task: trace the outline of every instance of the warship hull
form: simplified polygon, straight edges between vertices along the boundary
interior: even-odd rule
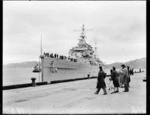
[[[65,56],[51,53],[52,54],[44,52],[42,55],[42,46],[41,49],[41,53],[40,57],[41,59],[41,63],[40,67],[41,71],[42,81],[46,81],[50,82],[56,80],[62,80],[79,78],[83,78],[93,76],[97,76],[99,68],[99,66],[103,64],[97,56],[96,53],[97,48],[95,44],[95,51],[93,48],[90,44],[86,43],[85,37],[86,39],[84,26],[83,24],[81,31],[80,39],[78,39],[79,41],[77,45],[69,50],[69,56]],[[34,67],[37,68],[37,67],[38,66]]]
[[[49,82],[57,80],[63,80],[68,79],[83,78],[88,77],[89,74],[89,77],[93,76],[97,76],[99,68],[98,69],[98,65],[91,65],[88,63],[82,63],[74,62],[67,60],[53,58],[47,57],[49,58],[43,58],[42,61],[42,72],[43,80],[41,81],[45,81]]]

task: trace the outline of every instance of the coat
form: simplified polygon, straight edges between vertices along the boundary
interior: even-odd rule
[[[119,75],[117,71],[113,70],[111,76],[113,81],[114,87],[119,87],[119,78],[118,80]]]
[[[128,78],[130,84],[131,78],[130,79],[131,71],[129,69],[128,72],[129,80]]]
[[[121,86],[123,83],[123,73],[120,69],[119,74],[119,82]]]
[[[129,83],[129,78],[128,71],[125,67],[123,70],[122,68],[123,74],[123,79],[124,85],[128,85]]]
[[[97,84],[96,88],[106,88],[105,80],[106,74],[104,71],[99,71],[97,79]]]

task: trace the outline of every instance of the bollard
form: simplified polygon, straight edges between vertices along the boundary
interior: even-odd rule
[[[87,77],[90,78],[90,74],[87,74]]]
[[[32,82],[32,86],[36,86],[35,80],[37,79],[35,78],[31,78]]]
[[[146,82],[147,81],[145,76],[143,79],[143,82]]]

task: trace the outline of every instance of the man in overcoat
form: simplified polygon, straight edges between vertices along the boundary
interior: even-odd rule
[[[98,68],[100,69],[98,74],[97,81],[97,87],[96,85],[97,91],[96,90],[95,94],[98,94],[101,89],[102,88],[104,92],[104,95],[107,95],[106,87],[105,80],[106,74],[103,70],[101,66]]]

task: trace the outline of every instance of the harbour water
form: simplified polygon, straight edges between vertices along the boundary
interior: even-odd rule
[[[29,83],[31,83],[31,78],[34,77],[35,77],[37,82],[39,81],[39,73],[35,73],[31,72],[33,71],[33,68],[3,68],[3,86],[18,84]]]
[[[29,83],[31,83],[31,78],[34,77],[36,78],[36,82],[41,82],[41,78],[39,73],[35,73],[31,72],[33,71],[33,68],[3,68],[3,86],[18,84]],[[110,74],[110,70],[108,69],[103,70],[108,74]]]
[[[31,72],[33,71],[33,68],[3,68],[3,86],[12,85],[18,84],[31,83],[31,78],[34,77],[36,78],[36,82],[41,82],[41,78],[39,73],[35,73]],[[104,69],[104,70],[107,74],[108,76],[110,73],[110,69]],[[67,76],[63,76],[68,78],[70,77]],[[135,69],[135,71],[138,71],[138,69]],[[58,75],[58,77],[62,76],[60,75]],[[59,78],[56,78],[56,80],[59,79]],[[144,70],[145,72],[145,69],[141,69]],[[63,75],[65,75],[64,73]]]

